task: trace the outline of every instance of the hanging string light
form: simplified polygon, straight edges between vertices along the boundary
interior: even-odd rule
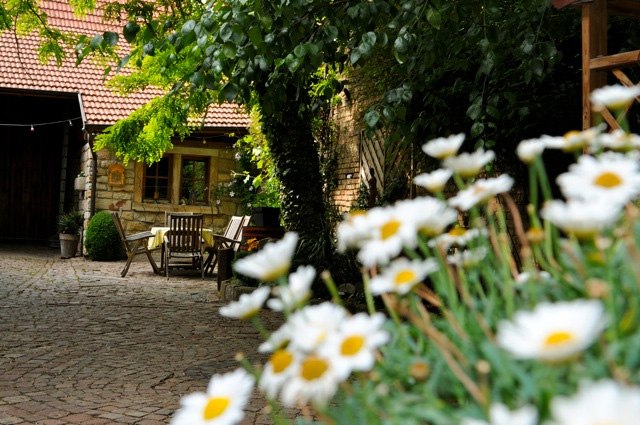
[[[47,126],[52,125],[56,125],[64,123],[68,123],[69,127],[73,127],[73,120],[82,120],[82,117],[73,117],[62,120],[45,122],[32,123],[28,124],[16,123],[0,123],[0,127],[29,127],[31,132],[35,131],[35,127]]]

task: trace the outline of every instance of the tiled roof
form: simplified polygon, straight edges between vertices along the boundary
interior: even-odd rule
[[[48,64],[42,64],[37,57],[38,36],[33,35],[16,38],[12,31],[6,31],[0,35],[0,89],[16,89],[66,93],[80,93],[82,99],[88,125],[109,125],[126,116],[146,102],[162,93],[158,90],[148,90],[122,97],[105,86],[103,67],[88,60],[83,61],[79,66],[75,66],[75,58],[73,54],[69,55],[62,65],[58,66],[52,61]],[[66,0],[46,0],[41,2],[41,8],[47,13],[50,25],[59,29],[93,36],[109,30],[121,33],[121,28],[103,23],[99,12],[80,18],[74,16]],[[246,128],[249,122],[247,115],[235,104],[222,104],[210,108],[205,121],[205,127]],[[121,43],[122,48],[127,48],[126,43]]]

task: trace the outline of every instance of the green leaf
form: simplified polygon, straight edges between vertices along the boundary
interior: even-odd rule
[[[99,48],[103,40],[103,36],[101,35],[98,35],[94,36],[90,43],[90,47],[94,49],[95,49]]]
[[[375,45],[377,37],[375,33],[373,32],[366,32],[362,37],[362,43],[371,46]]]
[[[328,26],[324,28],[325,35],[332,41],[334,40],[338,37],[339,33],[338,29],[334,26]]]
[[[196,24],[197,23],[193,20],[189,20],[183,24],[181,31],[183,35],[187,35],[189,33],[194,31]]]
[[[467,109],[466,113],[468,117],[475,121],[476,120],[480,117],[482,110],[482,97],[477,97],[474,101],[471,106]]]
[[[103,33],[103,41],[107,43],[108,46],[114,46],[117,44],[119,37],[117,33],[109,31]]]
[[[364,119],[369,128],[375,128],[379,121],[380,117],[379,113],[374,110],[370,110],[365,113]]]
[[[148,43],[143,46],[143,51],[144,55],[150,56],[154,56],[155,52],[155,47],[153,43]]]
[[[227,23],[226,23],[221,26],[220,31],[220,36],[222,40],[222,41],[226,42],[230,40],[233,35],[233,29],[231,25]]]
[[[259,47],[263,44],[263,40],[261,31],[260,30],[257,26],[252,26],[248,31],[248,36],[251,42],[254,46]]]
[[[541,59],[537,58],[532,61],[531,66],[531,70],[534,75],[540,78],[543,74],[544,68],[544,63]]]
[[[362,53],[359,48],[356,48],[351,51],[350,58],[351,63],[354,64],[361,58],[362,54]]]
[[[140,29],[140,26],[135,22],[128,22],[123,28],[123,34],[125,38],[126,41],[130,43],[134,40]]]
[[[427,20],[431,26],[432,26],[437,29],[440,29],[442,24],[442,17],[440,13],[437,9],[433,8],[429,8],[427,11]]]
[[[236,57],[237,50],[235,44],[228,42],[223,45],[222,52],[225,57],[230,59]]]
[[[223,99],[229,102],[234,101],[238,94],[239,89],[237,85],[233,82],[229,82],[223,87],[221,91],[221,95],[223,96]]]
[[[481,135],[484,131],[485,125],[481,122],[475,122],[472,126],[470,132],[470,137],[475,138]]]
[[[307,46],[303,44],[298,44],[294,49],[294,54],[299,58],[301,58],[305,56],[307,52]]]

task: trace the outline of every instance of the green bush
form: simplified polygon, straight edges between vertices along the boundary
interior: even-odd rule
[[[85,244],[88,255],[91,260],[98,261],[111,261],[126,258],[125,252],[117,230],[109,211],[100,211],[91,219],[86,229]]]

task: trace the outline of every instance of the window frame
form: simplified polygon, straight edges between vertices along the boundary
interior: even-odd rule
[[[208,191],[211,186],[211,166],[212,158],[211,156],[197,155],[181,155],[179,163],[179,168],[178,197],[179,202],[183,199],[182,194],[183,192],[185,179],[183,174],[185,162],[189,161],[198,162],[203,162],[205,167],[204,174],[204,185],[205,187],[204,200],[198,201],[197,200],[192,203],[187,203],[187,205],[194,205],[205,206],[209,205],[209,195]],[[197,180],[191,179],[195,182]]]
[[[142,172],[141,199],[141,202],[150,203],[156,203],[169,204],[173,203],[172,198],[173,167],[174,158],[172,154],[166,154],[161,158],[165,159],[166,158],[168,162],[168,170],[166,179],[167,181],[167,198],[159,199],[149,198],[145,196],[146,189],[145,191],[148,176],[147,171],[149,165],[143,163]],[[157,172],[157,167],[158,163],[155,163],[156,167],[156,176],[151,178],[158,179]]]

